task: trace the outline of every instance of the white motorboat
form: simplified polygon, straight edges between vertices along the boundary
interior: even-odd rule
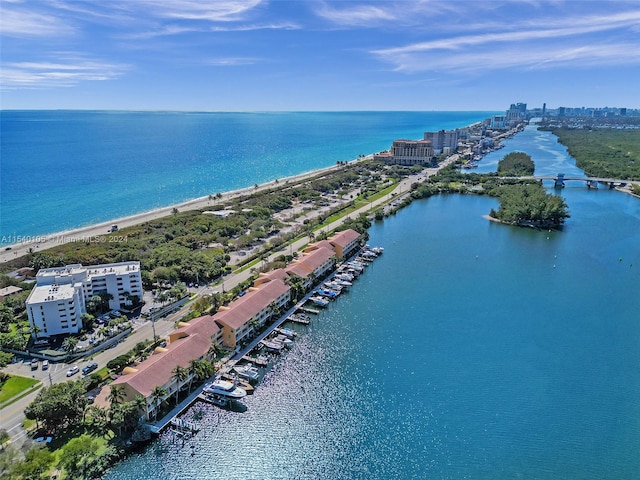
[[[234,370],[240,377],[255,381],[258,380],[260,374],[259,370],[255,367],[248,365],[237,365],[233,367]]]
[[[281,328],[280,327],[279,332],[289,338],[293,338],[293,337],[297,336],[297,332],[287,327],[283,328]]]
[[[274,342],[276,341],[263,340],[261,343],[266,349],[272,352],[280,353],[281,352],[283,348],[283,344],[282,343]]]
[[[246,390],[237,386],[233,382],[218,379],[204,386],[203,393],[211,395],[219,395],[228,397],[233,398],[244,398],[247,394]]]
[[[315,304],[317,306],[323,307],[327,307],[329,305],[329,301],[321,297],[317,296],[311,296],[309,300]]]

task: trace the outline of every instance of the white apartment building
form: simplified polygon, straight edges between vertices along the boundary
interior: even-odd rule
[[[79,264],[43,269],[37,273],[35,286],[26,302],[29,321],[36,337],[48,337],[54,335],[77,333],[82,327],[81,315],[86,312],[86,303],[92,296],[104,293],[111,295],[109,302],[109,309],[125,308],[132,304],[131,297],[136,296],[141,299],[143,293],[139,262],[123,262],[85,267]]]
[[[453,152],[457,149],[460,132],[460,129],[454,130],[441,130],[437,132],[424,132],[423,140],[430,141],[433,148],[434,154],[447,153]]]

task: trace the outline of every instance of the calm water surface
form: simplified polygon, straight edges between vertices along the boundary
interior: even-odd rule
[[[200,404],[188,413],[202,412],[201,432],[183,444],[166,433],[141,454],[134,455],[109,472],[107,479],[461,479],[529,478],[534,479],[640,479],[640,240],[640,200],[609,190],[590,191],[578,183],[562,190],[572,215],[562,233],[499,226],[482,218],[498,201],[487,197],[450,195],[419,201],[370,229],[371,244],[385,246],[385,252],[350,289],[307,327],[303,327],[294,348],[272,367],[254,396],[245,398],[246,413],[233,413]],[[570,171],[572,162],[549,134],[539,134],[532,126],[505,147],[532,153],[539,172]]]
[[[422,138],[424,131],[463,127],[490,117],[494,112],[316,112],[238,113],[71,111],[1,111],[0,116],[1,145],[0,180],[0,243],[10,243],[1,237],[41,235],[97,223],[212,194],[232,190],[329,166],[388,148],[395,138]]]

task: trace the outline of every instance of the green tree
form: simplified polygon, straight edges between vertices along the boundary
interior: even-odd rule
[[[176,406],[178,402],[179,392],[181,387],[183,383],[189,376],[189,372],[187,368],[177,365],[172,371],[173,376],[172,377],[176,383],[175,400]]]
[[[119,404],[123,403],[126,397],[124,386],[120,384],[111,384],[110,387],[110,392],[107,398],[111,405]]]
[[[505,176],[526,176],[533,175],[535,168],[534,162],[528,154],[521,152],[511,152],[498,162],[497,174]]]
[[[97,454],[99,446],[98,441],[85,434],[79,437],[74,438],[68,442],[62,450],[60,455],[59,466],[64,469],[67,478],[82,479],[87,478],[87,473],[97,459]]]
[[[84,408],[90,402],[85,396],[85,389],[82,382],[64,382],[42,388],[34,400],[25,410],[25,414],[26,418],[42,423],[44,427],[55,431],[70,425],[79,424],[84,413]]]
[[[164,388],[160,386],[155,386],[152,391],[150,397],[153,407],[152,411],[154,418],[157,417],[159,407],[168,395],[168,391]]]
[[[63,342],[62,343],[62,349],[69,355],[73,354],[75,351],[79,342],[79,338],[69,336],[69,337],[65,338]]]
[[[23,480],[38,480],[49,477],[44,475],[49,472],[49,471],[55,459],[54,454],[47,449],[43,448],[31,448],[25,455],[24,461],[16,465],[15,473],[17,473]]]

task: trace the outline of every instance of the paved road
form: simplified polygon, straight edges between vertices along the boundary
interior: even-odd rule
[[[131,350],[138,342],[153,338],[153,327],[158,337],[166,337],[174,328],[174,323],[188,312],[189,303],[176,312],[163,319],[156,321],[154,325],[148,321],[134,327],[133,333],[114,347],[95,355],[93,359],[76,363],[82,369],[87,363],[96,362],[101,369],[108,361]],[[437,168],[425,169],[422,173],[411,176],[401,181],[393,192],[358,209],[342,219],[336,221],[320,230],[326,232],[337,229],[347,218],[356,218],[362,213],[366,213],[404,195],[409,193],[413,183],[421,181],[436,173],[441,168],[456,160],[458,155],[451,156]],[[23,441],[26,434],[21,427],[24,409],[32,402],[37,394],[37,390],[11,405],[0,410],[0,428],[6,429],[12,437],[13,443]],[[41,369],[32,372],[28,363],[16,363],[4,369],[7,373],[40,379],[45,386],[67,380],[66,373],[70,365],[62,363],[51,365],[48,371],[44,373]],[[195,292],[199,294],[211,293],[222,288],[228,291],[240,283],[249,279],[253,274],[248,270],[227,276],[219,287],[201,287]],[[311,241],[307,236],[296,240],[292,245],[270,255],[269,261],[273,260],[280,255],[298,251]],[[81,374],[77,374],[73,379],[79,378]]]

